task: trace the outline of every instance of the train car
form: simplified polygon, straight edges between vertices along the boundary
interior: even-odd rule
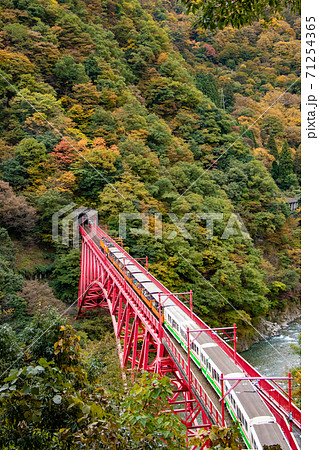
[[[259,395],[256,388],[250,380],[245,380],[241,381],[227,394],[228,391],[235,385],[236,381],[232,380],[227,380],[227,377],[232,378],[244,378],[245,374],[238,367],[214,341],[212,338],[205,333],[201,333],[196,336],[196,333],[191,333],[189,338],[190,342],[190,355],[194,363],[199,367],[203,374],[220,397],[221,395],[221,373],[225,379],[224,382],[225,404],[234,421],[238,422],[242,436],[248,448],[256,450],[263,450],[263,445],[272,445],[279,444],[282,450],[290,450],[288,443],[274,417]],[[188,351],[187,344],[187,328],[193,331],[199,329],[198,325],[185,313],[176,305],[176,307],[164,312],[165,320],[165,324],[170,331],[173,329],[174,335],[185,351]]]
[[[147,277],[143,271],[128,258],[124,256],[122,252],[110,241],[105,238],[100,240],[100,247],[105,253],[108,258],[134,290],[142,299],[157,317],[159,317],[159,295],[161,292],[159,288]],[[164,316],[160,319],[164,322]]]

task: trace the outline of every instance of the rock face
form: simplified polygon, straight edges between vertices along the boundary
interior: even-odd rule
[[[301,314],[301,304],[291,304],[283,311],[272,311],[271,315],[267,319],[263,317],[255,327],[257,331],[252,335],[241,337],[237,345],[239,351],[241,352],[249,349],[252,345],[270,337],[280,334],[280,331],[288,326],[289,323],[300,318]]]

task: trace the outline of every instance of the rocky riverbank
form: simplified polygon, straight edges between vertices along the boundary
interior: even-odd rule
[[[273,336],[279,335],[282,329],[285,329],[288,325],[290,323],[296,320],[301,317],[301,304],[289,304],[285,310],[277,311],[274,310],[267,318],[261,318],[258,323],[254,325],[256,331],[240,337],[237,345],[240,352],[248,350],[251,346],[263,340]]]

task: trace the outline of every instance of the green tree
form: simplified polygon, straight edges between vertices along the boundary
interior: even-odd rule
[[[22,161],[22,165],[26,168],[29,184],[35,187],[39,185],[43,179],[47,177],[51,170],[46,149],[43,143],[39,142],[33,138],[25,138],[20,142],[15,151],[15,155]]]
[[[52,215],[56,212],[70,203],[71,203],[71,199],[70,195],[57,189],[48,189],[40,196],[34,196],[34,202],[39,212],[40,219],[39,222],[40,236],[43,241],[52,243]]]
[[[284,141],[284,143],[280,153],[278,161],[279,163],[279,177],[278,182],[280,187],[284,189],[287,189],[292,185],[290,175],[292,175],[293,171],[293,161],[291,151],[290,149],[287,141]]]
[[[133,385],[129,396],[123,404],[123,408],[125,412],[122,419],[123,426],[131,426],[131,435],[135,442],[141,442],[144,448],[165,448],[173,450],[179,450],[185,448],[185,437],[186,427],[182,425],[178,417],[164,412],[168,406],[167,398],[172,395],[172,386],[169,378],[144,372],[139,382]]]
[[[270,154],[274,156],[277,161],[279,155],[275,139],[273,134],[271,134],[268,139],[266,148],[268,149]]]
[[[229,25],[239,28],[261,18],[268,19],[270,15],[278,13],[283,14],[286,8],[290,9],[293,13],[301,14],[301,4],[300,0],[256,0],[246,0],[240,3],[237,2],[233,4],[223,0],[181,0],[187,6],[187,12],[191,12],[198,16],[196,24],[206,29],[214,30],[217,28],[222,29]]]
[[[120,450],[132,449],[136,450],[158,448],[181,450],[186,449],[186,429],[176,415],[167,413],[169,406],[167,397],[173,394],[170,379],[149,373],[143,373],[141,377],[135,374],[134,385],[128,387],[130,391],[123,396],[122,391],[113,392],[89,382],[83,366],[83,352],[79,344],[79,337],[73,329],[52,310],[44,315],[38,315],[24,334],[24,340],[28,346],[28,365],[17,367],[7,373],[0,390],[0,438],[3,445],[14,448],[27,449],[31,448],[62,449],[84,446],[88,448],[110,448],[111,444]],[[0,332],[0,341],[4,344],[0,355],[5,357],[11,348],[13,357],[19,349],[15,337],[8,327],[1,327]],[[50,362],[40,355],[44,353]]]
[[[0,325],[0,368],[1,374],[6,370],[14,363],[17,361],[18,356],[21,351],[21,345],[18,340],[16,334],[10,326],[11,325],[7,324]]]
[[[195,83],[198,89],[202,91],[205,95],[213,101],[218,108],[220,105],[220,101],[217,84],[214,76],[210,73],[205,74],[203,70],[201,70],[197,76],[195,78]]]
[[[84,66],[86,74],[90,77],[93,82],[95,82],[102,71],[101,70],[98,64],[98,63],[97,59],[95,55],[91,53],[88,58],[87,57],[85,61],[84,59]]]
[[[9,235],[8,231],[4,228],[0,228],[0,258],[4,260],[8,263],[10,264],[10,268],[14,269],[15,256],[17,252],[17,250],[14,245]]]
[[[199,433],[199,437],[194,439],[194,444],[200,445],[206,438],[209,443],[210,448],[218,450],[237,450],[243,447],[243,443],[238,425],[235,425],[229,428],[224,427],[220,427],[217,425],[210,427],[210,430],[204,430]]]
[[[28,168],[41,163],[45,161],[46,157],[46,151],[45,146],[41,143],[37,142],[34,138],[24,138],[17,147],[15,153],[21,157],[24,163]]]
[[[301,175],[301,145],[299,145],[296,151],[294,158],[294,172],[297,176],[300,183]]]
[[[222,95],[224,99],[224,104],[227,109],[227,110],[231,110],[234,105],[235,101],[234,94],[233,84],[232,82],[228,82],[223,89]]]
[[[77,64],[74,59],[71,55],[63,55],[57,62],[53,71],[54,74],[61,92],[70,92],[74,84],[85,83],[89,82],[89,77],[86,75],[84,66],[81,64]]]
[[[271,174],[272,176],[276,182],[279,177],[279,166],[277,161],[275,161],[272,163]]]
[[[55,360],[54,351],[54,343],[58,341],[61,335],[60,330],[62,326],[65,326],[67,321],[65,317],[62,317],[59,311],[51,307],[47,307],[45,313],[37,313],[32,319],[29,325],[25,329],[22,334],[23,341],[28,348],[29,346],[29,353],[36,362],[42,356],[50,361]]]
[[[58,297],[63,301],[70,303],[75,302],[77,298],[79,278],[81,269],[80,266],[81,255],[80,251],[76,249],[72,249],[69,253],[60,255],[56,257],[55,263],[55,267],[53,272],[54,278],[54,287]]]
[[[1,250],[5,251],[0,256],[0,322],[6,322],[11,321],[12,326],[16,329],[25,325],[25,313],[26,305],[25,301],[18,296],[17,292],[21,290],[23,283],[23,277],[14,271],[14,252],[7,233],[1,228],[0,237],[5,240],[1,244]]]
[[[277,135],[283,132],[284,127],[280,118],[274,115],[266,115],[263,119],[263,130],[265,130],[268,135]]]
[[[14,158],[10,158],[4,161],[0,164],[0,168],[2,175],[2,179],[8,183],[15,188],[22,189],[28,185],[29,181],[29,175],[27,169],[23,163],[23,159],[19,155]]]

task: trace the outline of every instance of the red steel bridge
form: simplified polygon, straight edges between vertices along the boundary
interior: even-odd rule
[[[79,286],[78,317],[85,316],[86,312],[93,309],[106,309],[111,316],[118,345],[121,364],[123,368],[134,370],[144,370],[170,376],[173,386],[173,396],[168,400],[175,413],[179,415],[187,428],[189,437],[197,435],[200,429],[207,428],[212,424],[223,426],[231,426],[232,417],[225,405],[226,389],[223,384],[223,374],[221,381],[221,392],[217,393],[207,381],[202,372],[190,358],[190,348],[196,336],[201,333],[213,341],[215,346],[221,349],[231,363],[235,363],[239,373],[244,373],[246,378],[253,381],[262,400],[272,413],[286,438],[290,449],[299,450],[299,438],[301,427],[301,411],[291,402],[291,378],[289,382],[289,394],[284,393],[276,378],[265,378],[236,352],[236,326],[234,326],[234,348],[223,339],[217,329],[211,330],[192,310],[192,292],[173,294],[154,277],[149,273],[147,269],[125,251],[123,247],[98,226],[88,222],[78,225],[82,240],[81,274]],[[180,308],[183,314],[188,316],[196,326],[195,330],[187,329],[187,352],[180,344],[159,319],[166,306],[161,301],[161,297],[168,299]],[[160,314],[155,314],[138,293],[126,275],[125,264],[135,270],[141,278],[146,277],[148,282],[155,288]],[[103,248],[103,242],[110,242],[120,265],[117,269],[106,253],[107,246]],[[240,383],[240,376],[232,380],[237,380],[234,386]],[[189,300],[190,308],[185,303],[185,299]],[[223,330],[231,336],[228,328]],[[206,448],[204,442],[201,448]]]

